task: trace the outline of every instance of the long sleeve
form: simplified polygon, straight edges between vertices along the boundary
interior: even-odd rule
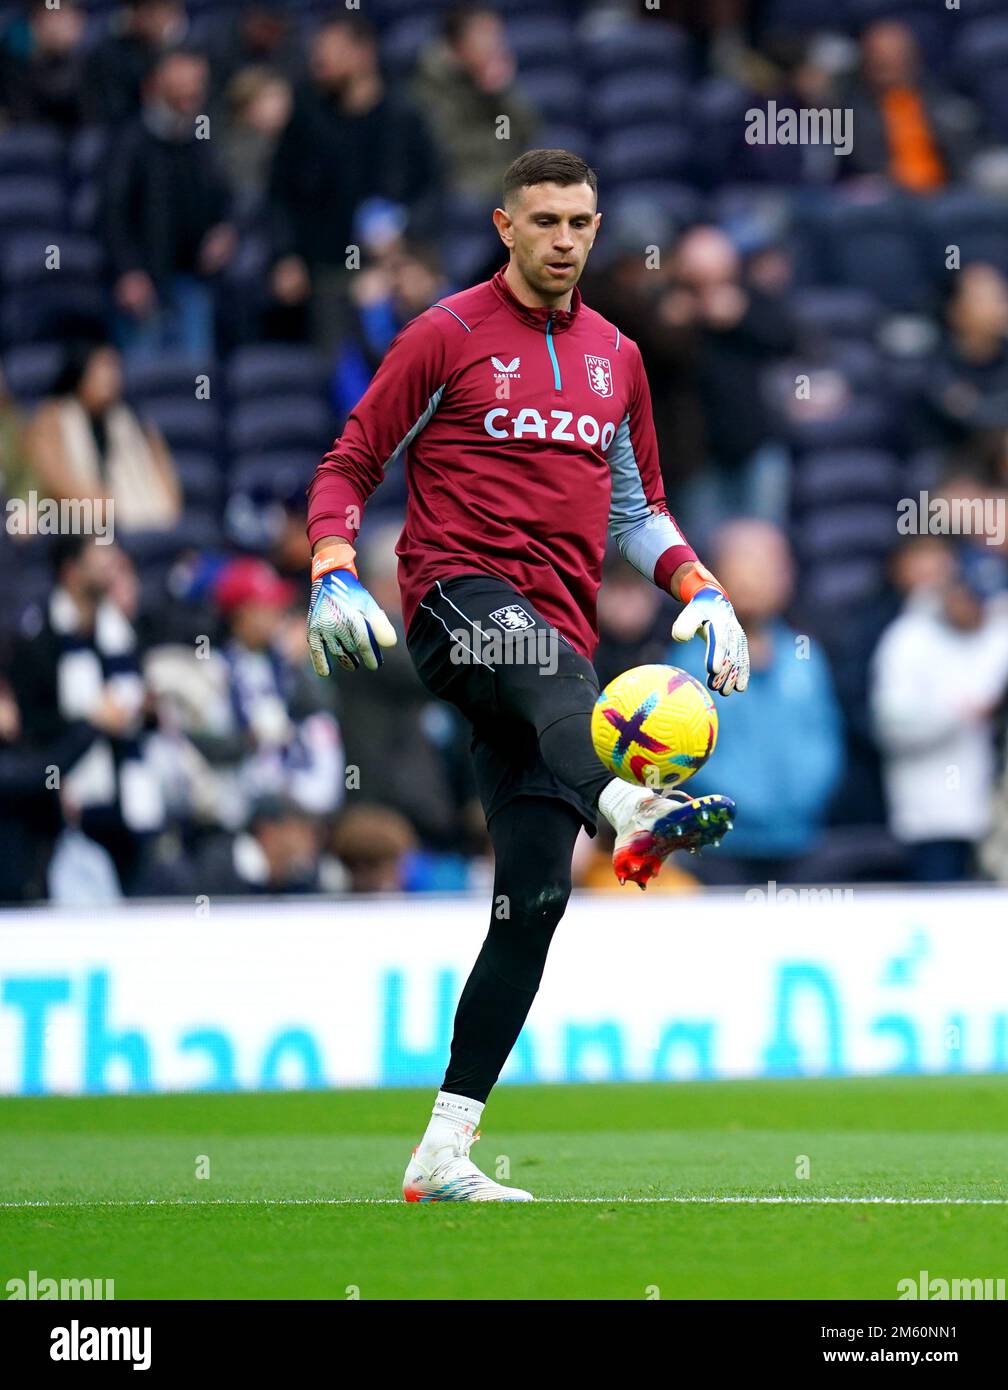
[[[649,386],[640,353],[635,344],[623,338],[623,350],[632,356],[633,385],[628,410],[618,428],[607,453],[612,479],[609,531],[624,558],[645,577],[667,593],[675,570],[681,565],[697,558],[669,512],[664,494]]]
[[[364,505],[383,479],[385,471],[432,418],[446,384],[448,344],[452,323],[449,312],[429,310],[409,324],[396,336],[363,397],[350,414],[342,434],[322,460],[308,490],[308,536],[313,545],[324,536],[339,536],[353,542],[359,529]]]

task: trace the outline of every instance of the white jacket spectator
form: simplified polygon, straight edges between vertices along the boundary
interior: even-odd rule
[[[923,592],[912,596],[904,612],[885,631],[874,654],[871,684],[871,708],[880,747],[892,832],[905,845],[939,841],[977,842],[989,830],[997,764],[994,743],[994,712],[1008,687],[1008,612],[999,599],[978,610],[976,626],[961,625],[945,594]]]

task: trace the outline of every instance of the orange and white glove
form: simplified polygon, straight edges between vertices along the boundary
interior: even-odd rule
[[[750,663],[747,638],[726,592],[710,572],[700,562],[695,562],[680,586],[680,595],[685,605],[672,627],[671,636],[675,641],[686,642],[702,632],[706,640],[707,687],[723,696],[746,689],[749,677]]]
[[[397,637],[389,618],[359,581],[354,565],[336,557],[319,555],[313,561],[308,623],[308,644],[314,669],[320,677],[331,674],[330,656],[347,670],[356,670],[362,662],[368,670],[375,670],[383,663],[382,650],[396,645]]]

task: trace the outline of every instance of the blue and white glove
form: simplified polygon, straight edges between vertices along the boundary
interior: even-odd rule
[[[353,568],[333,565],[326,570],[324,562],[314,567],[308,619],[308,644],[314,669],[320,677],[331,674],[330,656],[347,670],[356,670],[362,661],[366,669],[375,670],[384,662],[381,649],[396,646],[397,636],[389,618],[359,581]]]
[[[723,696],[747,689],[750,667],[747,638],[727,595],[714,578],[704,567],[697,565],[681,586],[681,591],[688,601],[673,625],[671,635],[675,641],[685,642],[702,632],[706,639],[707,687]]]

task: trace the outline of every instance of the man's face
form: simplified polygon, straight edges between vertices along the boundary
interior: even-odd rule
[[[543,183],[524,187],[515,194],[509,208],[496,210],[494,219],[502,240],[512,254],[526,283],[546,299],[559,299],[570,292],[580,278],[601,219],[595,207],[595,197],[588,183],[563,186],[553,183]]]
[[[177,54],[162,64],[158,71],[156,83],[156,93],[168,108],[178,116],[188,117],[197,115],[204,107],[207,87],[207,64],[200,56],[185,54]]]

